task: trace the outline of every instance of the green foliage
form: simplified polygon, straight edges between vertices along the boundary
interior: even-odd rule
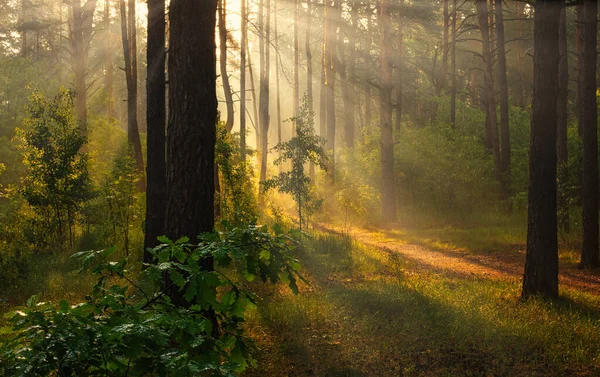
[[[239,139],[238,135],[227,132],[224,122],[219,122],[217,126],[217,139],[215,153],[215,161],[218,167],[220,182],[220,191],[216,193],[215,201],[220,210],[220,219],[234,226],[238,226],[245,224],[255,223],[258,215],[255,192],[256,191],[252,182],[252,171],[250,163],[241,160],[241,155]]]
[[[289,160],[292,165],[291,171],[281,172],[276,176],[263,182],[265,190],[276,188],[282,193],[291,194],[298,207],[299,224],[301,230],[303,221],[303,210],[314,211],[320,206],[320,202],[311,195],[310,184],[311,180],[305,173],[304,165],[310,162],[324,170],[327,170],[326,157],[323,147],[324,141],[321,137],[314,135],[314,112],[311,113],[306,96],[304,97],[299,115],[291,120],[295,122],[295,135],[289,141],[278,143],[272,150],[282,153],[280,157],[273,162],[277,166]]]
[[[20,146],[23,156],[23,162],[27,170],[27,174],[22,181],[21,193],[30,206],[35,210],[37,226],[43,230],[41,241],[48,241],[56,235],[62,238],[67,227],[70,232],[82,203],[90,197],[91,191],[88,170],[88,158],[81,150],[87,142],[85,137],[80,134],[73,111],[73,94],[65,89],[61,89],[58,95],[50,100],[35,90],[32,94],[27,107],[29,116],[23,122],[24,129],[19,131]]]
[[[165,243],[152,250],[154,261],[142,272],[146,283],[139,285],[132,279],[127,260],[111,261],[115,249],[80,252],[73,256],[82,262],[82,268],[90,269],[99,277],[96,284],[83,303],[73,305],[63,299],[57,304],[40,302],[35,296],[28,301],[27,306],[9,315],[11,328],[2,336],[0,350],[0,375],[9,376],[220,376],[232,377],[254,362],[250,354],[253,346],[244,335],[243,323],[246,310],[254,304],[254,295],[223,272],[202,270],[199,261],[212,256],[219,267],[234,267],[249,282],[259,277],[264,281],[283,281],[296,293],[300,264],[290,256],[295,242],[285,235],[269,233],[265,227],[251,226],[244,228],[234,228],[222,233],[203,234],[200,244],[190,244],[186,238],[173,242],[165,238],[160,240]],[[174,305],[168,295],[174,290],[178,291],[189,304],[184,307]],[[162,285],[164,276],[170,276],[171,285],[166,287]],[[208,310],[215,310],[216,324],[211,318]]]

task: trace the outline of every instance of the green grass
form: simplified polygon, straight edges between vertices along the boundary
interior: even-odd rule
[[[258,368],[247,372],[247,376],[529,376],[599,375],[600,371],[600,298],[576,291],[561,290],[562,298],[558,301],[531,300],[526,302],[519,301],[520,283],[436,273],[412,261],[403,260],[389,252],[357,244],[346,237],[318,233],[300,257],[312,286],[303,287],[297,297],[282,289],[261,289],[262,302],[250,317],[249,330],[261,350],[258,354]]]

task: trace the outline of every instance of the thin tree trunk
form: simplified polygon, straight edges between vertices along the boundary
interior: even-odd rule
[[[282,141],[281,107],[280,94],[280,59],[275,59],[276,71],[276,110],[277,114],[276,118],[277,124],[277,141],[279,145]],[[278,26],[277,1],[274,1],[274,21],[275,43],[275,50],[279,52],[279,46],[278,39],[279,41]],[[283,164],[280,163],[278,166],[280,174],[283,171]],[[278,152],[278,158],[282,158],[282,152],[280,149]],[[297,116],[297,109],[295,109],[295,116]],[[297,71],[298,67],[296,64],[295,68]]]
[[[348,32],[349,50],[346,55],[345,51],[343,38],[339,40],[339,54],[343,62],[339,71],[341,80],[340,81],[344,105],[344,136],[345,146],[350,149],[354,147],[354,104],[351,93],[355,93],[352,87],[354,64],[354,48],[355,38],[354,38],[357,19],[357,12],[356,4],[353,4],[351,10],[351,24]]]
[[[365,105],[365,122],[363,126],[366,126],[370,124],[372,115],[372,105],[371,84],[368,79],[369,75],[369,70],[371,66],[370,54],[373,41],[373,32],[372,15],[372,11],[370,6],[370,2],[366,2],[367,20],[367,47],[364,52],[365,54],[365,60],[364,64],[366,72],[367,77],[364,81]]]
[[[580,138],[583,138],[583,129],[584,127],[582,98],[583,78],[583,43],[584,45],[583,36],[584,12],[583,2],[576,6],[576,40],[577,62],[577,101],[578,127],[578,133]]]
[[[396,101],[395,114],[396,112],[395,126],[396,130],[401,130],[403,92],[403,59],[404,37],[403,28],[404,30],[404,0],[399,0],[398,3],[399,7],[398,30],[398,39],[397,37],[398,44],[397,48],[398,48],[396,64]]]
[[[137,61],[136,54],[136,44],[135,40],[136,36],[135,11],[135,0],[129,0],[129,16],[127,13],[124,0],[120,0],[121,23],[122,39],[124,53],[127,90],[127,101],[128,123],[127,133],[129,146],[133,149],[133,154],[136,164],[136,169],[140,176],[137,182],[137,189],[142,192],[145,190],[145,180],[143,174],[144,168],[140,137],[138,129],[137,118],[137,72],[136,65]]]
[[[442,0],[443,4],[443,31],[442,52],[442,56],[441,67],[436,79],[436,95],[440,96],[443,89],[445,87],[447,75],[448,57],[449,33],[449,11],[448,0]]]
[[[518,80],[515,88],[516,92],[515,97],[516,101],[516,105],[524,109],[526,108],[525,93],[525,83],[524,63],[525,53],[523,45],[524,45],[524,40],[523,15],[523,2],[518,0],[516,2],[516,12],[515,16],[517,19],[517,40],[515,45],[516,53],[516,62],[518,75],[517,76]]]
[[[310,43],[311,43],[312,19],[312,0],[307,0],[307,8],[306,15],[307,17],[305,31],[305,49],[307,65],[307,98],[308,104],[309,112],[313,117],[313,78],[312,55]],[[309,164],[309,178],[314,179],[315,174],[315,170],[314,163],[311,161]],[[314,121],[313,126],[314,128]]]
[[[299,53],[299,20],[298,16],[299,12],[298,10],[299,6],[299,0],[293,0],[294,12],[293,39],[294,67],[294,80],[293,91],[294,99],[293,97],[294,105],[294,117],[298,116],[299,112],[299,104],[300,100],[299,95]]]
[[[148,21],[147,60],[148,68],[146,89],[147,93],[147,171],[146,214],[144,248],[144,262],[151,262],[151,256],[146,249],[157,246],[158,242],[157,237],[165,234],[165,209],[166,162],[165,158],[166,146],[166,133],[165,125],[166,121],[165,74],[165,33],[166,29],[165,10],[165,0],[148,0]]]
[[[329,169],[328,174],[333,180],[335,176],[335,143],[336,125],[335,102],[335,70],[334,66],[335,56],[335,41],[337,26],[337,7],[340,1],[336,2],[332,0],[332,5],[328,10],[327,15],[328,19],[327,21],[328,25],[326,36],[326,65],[325,69],[326,77],[326,83],[327,109],[326,113],[327,125],[327,149],[330,153]]]
[[[488,20],[488,10],[486,0],[476,0],[476,6],[482,41],[484,72],[484,98],[486,110],[486,131],[485,135],[486,147],[492,152],[497,173],[500,172],[501,162],[498,138],[498,125],[493,84],[492,57],[490,47],[490,40]]]
[[[583,244],[581,256],[581,266],[585,268],[594,267],[600,265],[599,254],[598,185],[598,147],[597,124],[596,79],[597,45],[597,12],[598,6],[596,0],[584,0],[582,35],[583,40],[582,53],[582,86],[581,90],[582,100],[583,146],[583,171],[582,194],[583,228]]]
[[[246,25],[247,21],[246,0],[241,0],[241,41],[240,64],[240,141],[241,157],[242,161],[246,161],[246,117],[246,58],[247,36],[247,27]]]
[[[106,72],[105,77],[105,82],[107,97],[107,114],[110,119],[115,118],[114,105],[113,75],[112,48],[111,40],[110,23],[110,0],[105,0],[105,15],[104,13],[105,21],[105,53],[105,68]]]
[[[380,30],[380,122],[381,135],[380,137],[382,178],[381,195],[382,217],[383,221],[395,221],[396,217],[395,195],[394,156],[394,143],[392,129],[392,109],[391,96],[393,85],[391,78],[391,74],[393,65],[392,58],[392,47],[389,42],[391,37],[391,16],[390,18],[389,0],[382,0],[380,6],[379,26]]]
[[[270,0],[260,0],[259,7],[259,20],[260,48],[260,65],[261,69],[260,88],[259,120],[261,132],[261,157],[260,182],[264,182],[267,177],[268,138],[269,120],[269,91],[270,37]],[[264,191],[261,188],[260,192]]]
[[[251,59],[252,54],[248,52],[247,56],[248,62],[248,68],[250,81],[252,85],[251,93],[253,105],[253,116],[254,122],[253,122],[255,130],[256,148],[259,153],[261,149],[260,142],[260,125],[258,115],[258,100],[257,100],[255,84]],[[248,47],[248,45],[245,46]]]
[[[535,4],[534,35],[534,89],[532,111],[530,153],[527,248],[522,294],[525,298],[534,295],[558,296],[558,258],[556,196],[556,131],[557,127],[558,55],[560,4],[552,0],[537,0]]]
[[[320,137],[326,139],[327,137],[327,72],[326,68],[327,64],[327,47],[328,15],[328,0],[323,0],[323,24],[322,28],[323,32],[323,37],[321,53],[321,82],[320,91],[319,132]]]
[[[569,78],[568,65],[567,27],[565,1],[561,0],[562,11],[561,9],[559,36],[559,52],[560,58],[559,63],[557,117],[557,155],[558,177],[559,186],[558,189],[558,220],[560,229],[565,232],[569,232],[570,228],[569,223],[569,212],[566,189],[566,183],[568,180],[568,159],[567,136],[568,114],[568,84]]]
[[[456,77],[457,73],[456,68],[456,37],[457,5],[457,1],[453,0],[452,21],[451,27],[452,29],[452,33],[451,66],[452,75],[451,88],[450,111],[450,124],[452,129],[456,129],[456,90]]]
[[[219,59],[221,76],[227,111],[226,126],[227,132],[232,132],[234,121],[234,108],[232,91],[227,70],[227,40],[226,17],[226,0],[218,0],[218,15],[219,43],[220,58]]]
[[[498,66],[497,70],[500,101],[500,116],[501,168],[502,182],[505,194],[510,195],[511,169],[510,131],[509,128],[509,106],[508,89],[505,46],[505,38],[502,0],[495,0],[495,18]]]

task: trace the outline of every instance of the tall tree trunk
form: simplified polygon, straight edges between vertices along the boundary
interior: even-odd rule
[[[581,256],[581,266],[585,268],[594,267],[600,265],[599,254],[598,183],[598,146],[597,123],[596,80],[597,45],[597,14],[598,6],[596,0],[583,0],[583,20],[582,73],[582,87],[581,91],[582,99],[583,145],[583,171],[582,194],[583,228],[583,244]]]
[[[505,46],[505,38],[502,0],[495,0],[495,18],[497,49],[498,66],[497,70],[500,101],[500,114],[501,170],[503,188],[506,195],[510,194],[511,170],[510,130],[509,129],[509,104]]]
[[[582,93],[583,87],[583,46],[584,42],[583,39],[584,31],[583,33],[584,17],[584,7],[583,3],[579,3],[576,7],[576,40],[577,62],[577,71],[578,75],[577,80],[577,103],[578,125],[578,133],[580,138],[583,138],[583,130],[584,126],[583,113],[583,97]]]
[[[260,62],[261,72],[260,79],[259,120],[261,132],[261,157],[260,182],[264,182],[267,177],[268,138],[269,120],[269,94],[270,50],[270,0],[260,0],[259,7],[259,33],[261,38],[260,43]]]
[[[448,58],[449,26],[449,9],[448,0],[442,0],[443,4],[443,30],[442,53],[442,58],[440,70],[436,78],[435,87],[437,96],[440,96],[443,89],[445,87],[447,75]]]
[[[219,61],[224,94],[225,98],[227,112],[226,127],[227,132],[232,132],[234,121],[234,108],[232,91],[227,70],[227,40],[226,17],[226,0],[218,0],[218,15],[219,43],[220,56]]]
[[[343,62],[340,68],[341,85],[344,104],[344,139],[346,147],[350,149],[354,147],[354,127],[355,129],[354,118],[355,114],[354,109],[354,102],[352,97],[354,93],[353,86],[354,70],[355,31],[358,21],[357,6],[354,2],[351,6],[351,24],[348,33],[348,45],[349,49],[347,54],[345,53],[344,42],[341,37],[339,41],[339,49],[341,58]]]
[[[105,0],[104,19],[105,17],[105,39],[104,43],[105,51],[105,84],[107,96],[107,114],[110,119],[115,118],[114,105],[113,73],[112,50],[110,24],[110,0]]]
[[[396,70],[396,86],[395,90],[396,94],[396,112],[395,126],[396,130],[401,130],[403,90],[403,61],[404,31],[403,33],[404,25],[404,0],[399,0],[398,3],[399,7],[398,28],[398,35],[397,39],[398,43],[397,49]]]
[[[457,93],[456,82],[456,77],[457,73],[456,68],[456,39],[457,5],[457,1],[453,0],[452,17],[452,22],[451,26],[452,30],[452,36],[451,63],[451,67],[452,75],[451,88],[450,111],[450,124],[452,129],[456,129],[456,97]]]
[[[276,118],[277,124],[277,141],[279,145],[282,141],[282,132],[280,91],[280,59],[275,59],[276,71],[276,110],[277,114]],[[279,44],[278,23],[277,4],[277,0],[274,3],[274,21],[275,43],[275,51],[279,51]],[[283,164],[279,164],[278,166],[280,174],[283,171]],[[280,149],[278,152],[278,158],[282,158],[282,152]],[[297,116],[297,109],[295,109],[295,116]],[[299,68],[296,64],[295,69]]]
[[[72,50],[73,68],[75,75],[76,102],[75,106],[81,134],[87,137],[87,92],[86,77],[88,61],[88,49],[92,36],[93,15],[96,7],[96,0],[88,0],[82,8],[81,4],[81,0],[73,0],[71,8],[72,10],[72,28],[70,38]]]
[[[537,0],[535,4],[534,29],[534,89],[532,111],[530,153],[528,224],[526,260],[523,283],[522,296],[542,295],[558,297],[558,251],[557,238],[556,185],[556,132],[557,126],[558,54],[560,3],[553,0]]]
[[[372,85],[369,81],[369,70],[371,66],[371,61],[370,56],[371,49],[373,42],[373,37],[372,10],[369,2],[365,2],[366,9],[367,15],[367,47],[364,52],[365,56],[365,60],[364,65],[366,72],[366,79],[363,80],[364,84],[365,104],[365,122],[362,126],[366,126],[370,124],[372,115],[372,104],[371,85]]]
[[[241,41],[240,64],[240,141],[241,157],[242,161],[246,161],[246,117],[246,58],[247,36],[247,21],[246,0],[241,0]]]
[[[312,21],[312,0],[306,0],[307,4],[307,9],[306,13],[307,17],[305,31],[305,48],[307,67],[307,97],[309,112],[312,116],[313,112],[313,77],[312,54],[310,43],[311,43]],[[311,161],[309,164],[309,173],[310,179],[314,181],[315,171],[314,163]],[[313,129],[314,127],[314,121],[313,123]]]
[[[327,137],[327,82],[326,77],[327,73],[326,68],[326,58],[327,20],[327,0],[324,0],[324,5],[323,9],[324,13],[323,31],[323,39],[321,51],[322,52],[320,66],[321,66],[319,102],[320,106],[319,111],[319,133],[320,137],[326,139]]]
[[[484,97],[486,112],[486,128],[485,137],[486,147],[492,152],[497,173],[500,173],[500,165],[501,161],[498,138],[498,126],[493,83],[492,60],[490,45],[490,40],[488,20],[488,10],[486,0],[476,0],[477,13],[482,41],[484,72]]]
[[[560,18],[559,41],[559,52],[560,58],[559,62],[558,91],[557,114],[557,153],[558,181],[560,184],[558,188],[558,221],[560,229],[565,232],[569,232],[570,228],[569,223],[569,211],[567,198],[566,185],[565,185],[568,180],[568,159],[567,136],[568,114],[568,86],[569,82],[568,63],[567,28],[565,1],[561,0],[561,4],[562,8]]]
[[[517,71],[518,73],[517,78],[515,100],[516,98],[516,105],[524,109],[526,108],[525,91],[525,83],[524,60],[525,56],[524,43],[524,23],[522,18],[524,17],[523,10],[523,2],[518,0],[516,2],[516,12],[515,16],[517,19],[517,41],[515,42]]]
[[[294,105],[294,117],[298,116],[299,112],[299,100],[300,102],[299,93],[299,20],[298,16],[299,10],[299,0],[293,0],[294,12],[293,39],[294,67],[294,84],[293,91],[294,99],[293,97]]]
[[[165,159],[166,145],[166,135],[165,125],[166,121],[165,74],[165,33],[166,29],[165,10],[165,0],[148,0],[147,49],[147,63],[148,67],[146,88],[147,92],[146,100],[147,122],[147,171],[146,214],[144,248],[144,262],[151,262],[151,256],[146,250],[158,245],[157,237],[165,234],[165,224],[166,198],[165,194],[166,178],[166,163]]]
[[[126,81],[127,87],[127,101],[128,125],[127,130],[129,147],[133,149],[133,156],[139,176],[137,183],[138,190],[142,192],[145,190],[145,181],[143,173],[144,168],[140,137],[138,128],[137,117],[137,62],[136,41],[135,0],[128,0],[129,14],[127,14],[124,0],[120,0],[121,23],[122,39],[124,53]]]
[[[391,75],[393,65],[392,58],[392,47],[390,42],[391,34],[391,26],[390,7],[389,0],[381,0],[379,21],[380,35],[380,122],[381,135],[380,138],[382,183],[381,192],[382,220],[391,222],[396,220],[395,189],[394,162],[394,143],[392,129],[392,108],[391,97],[393,86]]]
[[[216,61],[215,26],[216,1],[173,0],[170,4],[170,34],[168,68],[169,74],[169,114],[167,140],[167,183],[166,235],[173,240],[186,236],[195,242],[196,237],[202,233],[213,231],[214,222],[214,153],[216,138],[217,103],[216,92]],[[199,262],[204,270],[213,270],[213,258],[205,258]],[[175,304],[185,304],[181,294],[173,292],[171,296]]]
[[[337,26],[337,8],[341,0],[332,0],[331,6],[327,10],[326,52],[325,56],[326,92],[326,97],[327,109],[326,113],[327,127],[327,149],[330,153],[329,170],[328,172],[333,181],[335,174],[335,143],[336,125],[335,102],[335,42]]]
[[[253,72],[253,66],[251,60],[252,53],[251,55],[250,51],[247,55],[248,63],[248,68],[250,81],[252,85],[251,92],[253,107],[253,124],[255,131],[256,149],[260,154],[260,126],[258,114],[258,105],[257,107],[258,102],[257,100],[255,82]],[[248,47],[248,45],[245,46]]]

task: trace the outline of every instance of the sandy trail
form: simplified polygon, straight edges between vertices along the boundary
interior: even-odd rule
[[[520,282],[523,274],[525,259],[525,255],[522,250],[517,253],[507,254],[497,253],[486,255],[477,255],[458,250],[442,251],[434,250],[418,245],[408,243],[400,237],[384,231],[377,231],[354,227],[350,229],[338,227],[327,224],[319,224],[319,228],[328,231],[341,234],[346,234],[365,245],[387,250],[413,262],[424,268],[446,274],[479,279],[487,279]],[[572,289],[600,295],[600,276],[597,270],[580,270],[576,266],[560,264],[559,287]]]

